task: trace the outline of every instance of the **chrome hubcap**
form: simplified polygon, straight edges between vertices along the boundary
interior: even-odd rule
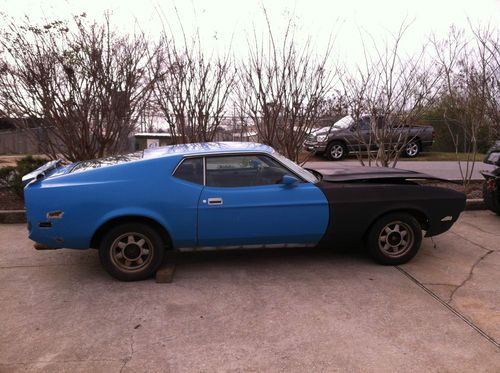
[[[339,159],[342,158],[343,154],[344,151],[342,146],[340,145],[333,145],[330,152],[331,156],[335,159]]]
[[[407,145],[406,150],[407,155],[411,156],[415,156],[418,152],[419,148],[417,143],[413,142],[412,142]]]
[[[114,264],[122,270],[127,271],[137,271],[148,265],[152,259],[152,253],[153,247],[151,242],[144,234],[129,232],[118,237],[113,243],[111,247],[111,257]]]
[[[378,243],[381,252],[388,257],[397,258],[406,254],[412,248],[414,241],[414,234],[412,228],[404,222],[396,221],[388,224],[380,231]]]

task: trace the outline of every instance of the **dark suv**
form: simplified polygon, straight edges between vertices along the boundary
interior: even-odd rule
[[[310,151],[315,151],[320,154],[324,154],[328,159],[335,160],[340,160],[346,157],[350,152],[375,151],[378,149],[375,139],[375,135],[372,130],[370,115],[364,115],[357,122],[350,116],[346,116],[337,121],[331,126],[327,126],[313,132],[308,136],[304,144],[305,148]],[[408,126],[398,126],[386,132],[386,136],[387,146],[394,146],[399,144],[404,147],[403,152],[404,155],[411,158],[415,157],[425,148],[432,146],[435,136],[435,132],[432,126],[424,125],[412,125]],[[383,128],[385,119],[381,116],[377,118],[377,128]]]

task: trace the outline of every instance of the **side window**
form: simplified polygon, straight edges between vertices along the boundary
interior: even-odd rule
[[[263,155],[243,155],[239,156],[206,157],[206,185],[214,187],[240,187],[279,184],[284,175],[295,176],[287,169],[271,158]]]
[[[362,117],[359,122],[358,125],[358,129],[361,130],[369,130],[370,128],[370,117]]]
[[[377,126],[379,129],[383,129],[385,126],[385,118],[382,116],[378,116],[377,119]]]
[[[183,160],[176,170],[173,176],[177,178],[199,184],[203,185],[203,158],[189,158]]]

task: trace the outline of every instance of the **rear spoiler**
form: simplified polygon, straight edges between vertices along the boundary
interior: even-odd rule
[[[47,163],[35,170],[23,176],[22,179],[23,186],[25,186],[34,181],[42,179],[51,171],[57,168],[61,164],[62,160],[58,159],[59,160],[54,160]]]

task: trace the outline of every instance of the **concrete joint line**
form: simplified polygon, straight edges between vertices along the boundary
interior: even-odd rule
[[[446,308],[463,321],[469,326],[492,344],[498,349],[500,350],[500,345],[497,341],[476,325],[464,315],[443,300],[432,291],[425,286],[410,274],[400,267],[396,266],[395,268],[402,274],[422,289]]]
[[[18,365],[29,366],[27,365],[49,364],[80,363],[97,362],[99,363],[104,362],[119,362],[123,360],[119,360],[113,359],[115,360],[109,359],[70,359],[68,360],[37,360],[22,362],[0,362],[0,366]]]
[[[61,264],[41,264],[39,265],[20,265],[4,266],[0,266],[0,270],[4,269],[25,268],[34,268],[55,267],[61,267]],[[65,263],[64,266],[81,266],[81,263]],[[97,266],[99,265],[90,263],[87,265],[92,266]]]

